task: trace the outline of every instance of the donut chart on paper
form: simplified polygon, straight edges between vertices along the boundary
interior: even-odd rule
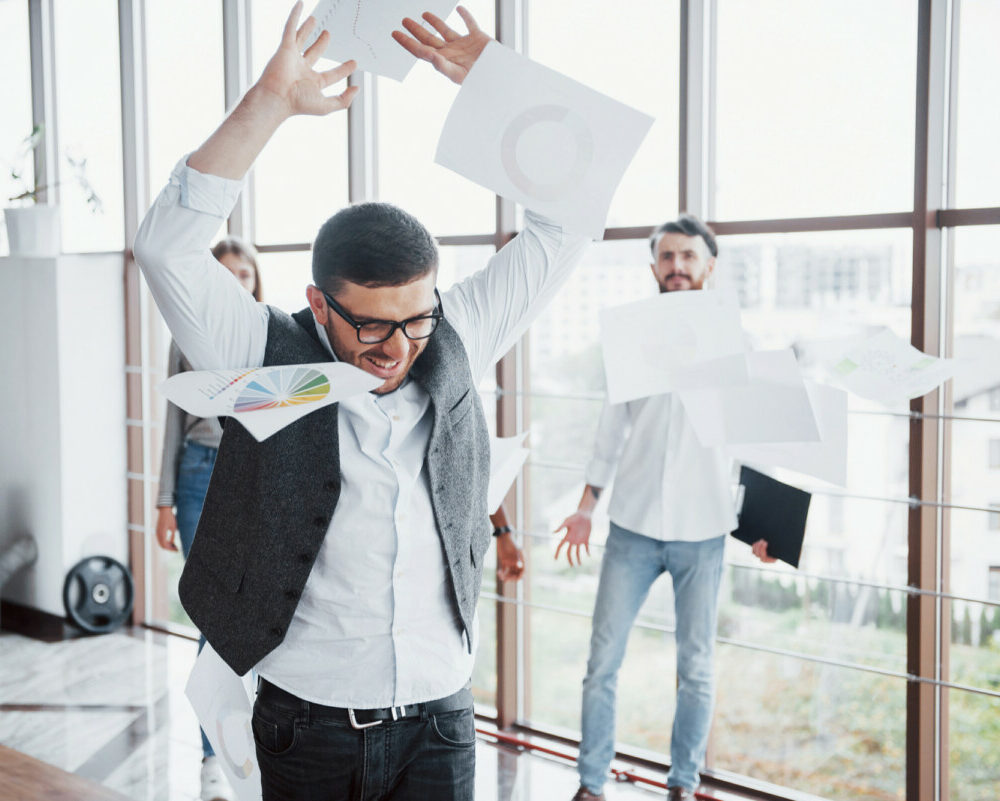
[[[533,198],[544,201],[557,201],[567,199],[584,180],[592,164],[594,153],[594,137],[587,120],[579,114],[566,106],[553,104],[543,104],[530,107],[519,114],[508,124],[500,142],[500,156],[503,167],[508,177],[516,187]],[[547,124],[560,126],[574,146],[573,162],[566,169],[561,177],[541,182],[526,172],[519,160],[518,145],[524,135],[537,126]]]
[[[330,385],[326,375],[315,369],[296,367],[287,367],[260,371],[242,388],[234,403],[233,412],[247,412],[304,405],[322,400],[330,393]]]

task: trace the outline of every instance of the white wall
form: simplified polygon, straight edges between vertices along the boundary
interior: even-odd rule
[[[53,259],[7,257],[0,259],[0,427],[0,548],[21,533],[31,533],[38,541],[38,563],[12,579],[2,591],[5,599],[63,616],[62,585],[67,570],[84,556],[103,554],[127,562],[123,270],[121,254],[68,255]]]

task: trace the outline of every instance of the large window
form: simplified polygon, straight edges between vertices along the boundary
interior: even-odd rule
[[[62,247],[64,252],[116,251],[124,248],[120,83],[119,74],[118,4],[112,0],[97,0],[85,4],[69,0],[56,0],[53,5],[60,183],[59,187],[62,227]],[[95,203],[81,178],[86,180],[101,202]]]
[[[262,245],[274,245],[312,242],[321,224],[348,202],[347,114],[338,113],[322,118],[293,118],[281,126],[256,162],[252,172],[254,187],[253,198],[255,242]],[[250,4],[252,27],[252,73],[255,80],[277,48],[289,10],[289,4],[253,0]],[[324,60],[319,63],[331,68],[334,64]]]
[[[28,36],[28,7],[26,3],[0,3],[0,30],[14,34],[4,36],[4,47],[0,48],[0,71],[5,77],[0,84],[0,105],[5,111],[0,117],[0,145],[3,155],[3,163],[7,168],[0,172],[0,201],[6,208],[9,199],[32,187],[34,171],[31,159],[25,156],[20,163],[16,162],[22,143],[32,131],[32,121],[29,41]],[[9,251],[5,235],[0,241],[0,255],[6,255]],[[11,176],[12,169],[24,175],[22,181],[16,181]]]
[[[576,271],[496,377],[491,371],[479,387],[489,424],[502,435],[529,430],[531,457],[514,494],[529,567],[520,587],[494,593],[493,554],[486,566],[474,687],[480,713],[529,729],[579,737],[579,680],[584,674],[599,565],[608,528],[607,493],[595,516],[592,556],[580,569],[553,560],[554,529],[577,504],[603,398],[599,310],[654,294],[644,230],[695,203],[718,229],[721,252],[714,285],[736,287],[754,348],[794,348],[808,377],[819,379],[829,340],[884,328],[973,366],[926,400],[887,408],[850,396],[846,487],[778,472],[814,495],[801,567],[763,566],[739,542],[728,543],[719,617],[718,698],[707,769],[713,774],[768,783],[776,793],[915,801],[995,801],[1000,783],[1000,536],[1000,357],[1000,194],[997,30],[1000,12],[994,0],[839,2],[638,0],[624,5],[475,0],[469,6],[481,24],[543,63],[657,117],[612,203],[606,240],[592,245]],[[278,42],[288,6],[260,0],[230,4],[146,0],[143,41],[119,44],[118,12],[130,4],[53,0],[54,118],[45,121],[59,152],[64,250],[126,252],[132,208],[142,214],[139,176],[147,169],[154,194],[175,162],[204,139],[224,112],[223,73],[247,58],[256,77]],[[364,115],[292,120],[281,128],[253,168],[244,231],[260,247],[265,300],[289,312],[302,308],[312,260],[307,248],[323,220],[348,203],[380,198],[408,208],[443,240],[439,278],[444,288],[482,266],[503,236],[496,219],[511,220],[511,204],[432,163],[437,136],[456,88],[421,62],[403,84],[377,79]],[[134,569],[151,587],[144,620],[185,622],[173,589],[181,559],[156,570],[150,511],[159,459],[161,397],[152,394],[169,340],[127,260],[130,524]],[[641,611],[619,681],[619,749],[666,763],[674,701],[674,612],[669,579],[660,580]],[[0,1],[2,145],[10,156],[31,128],[31,66],[27,0]],[[133,99],[118,58],[134,47],[145,62],[149,138],[134,150],[149,162],[122,167],[121,109]],[[104,209],[94,215],[66,157],[82,162]],[[926,173],[934,185],[913,187]]]
[[[718,0],[717,61],[715,211],[716,219],[760,219],[902,211],[911,207],[913,186],[913,137],[917,4],[906,0],[885,0],[875,3],[858,0],[828,0],[804,3],[793,0],[763,0],[751,3],[734,0]]]

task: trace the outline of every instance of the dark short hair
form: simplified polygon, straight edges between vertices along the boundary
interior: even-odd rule
[[[260,270],[258,262],[258,255],[256,249],[249,243],[235,236],[230,235],[222,239],[211,248],[212,256],[220,261],[223,255],[232,254],[249,264],[253,269],[255,280],[252,294],[255,300],[261,301],[263,296]]]
[[[319,230],[312,249],[312,272],[314,285],[334,295],[348,282],[368,287],[401,286],[426,275],[438,267],[438,253],[436,244],[430,233],[416,218],[390,203],[365,202],[344,208],[325,222]]]
[[[665,233],[677,233],[689,236],[700,236],[705,243],[712,257],[717,257],[718,249],[714,232],[696,216],[688,213],[681,213],[676,220],[664,223],[655,229],[650,236],[650,249],[654,256],[657,243],[661,235]]]

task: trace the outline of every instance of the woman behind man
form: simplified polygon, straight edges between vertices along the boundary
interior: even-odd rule
[[[179,534],[182,551],[186,559],[192,544],[222,436],[222,428],[217,418],[196,418],[168,401],[167,407],[159,491],[157,501],[158,513],[156,537],[161,549],[177,551],[175,533]],[[256,251],[250,245],[234,237],[226,237],[212,248],[213,255],[257,301],[261,301],[261,283]],[[202,730],[203,761],[201,772],[201,801],[229,801],[234,798],[209,742]],[[193,369],[172,340],[168,360],[168,376]],[[204,642],[203,636],[199,643],[199,652]]]

